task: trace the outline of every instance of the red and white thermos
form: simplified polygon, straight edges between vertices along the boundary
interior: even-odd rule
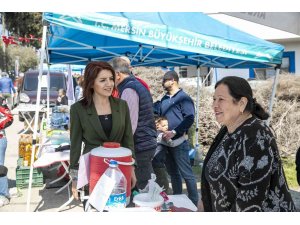
[[[122,172],[126,178],[127,184],[126,196],[129,200],[131,193],[131,180],[132,166],[134,162],[132,156],[131,150],[127,148],[121,147],[119,143],[109,142],[105,142],[102,146],[95,148],[91,150],[90,159],[90,170],[89,191],[91,194],[95,186],[99,179],[108,167],[109,167],[108,163],[110,159],[117,160],[119,168]]]

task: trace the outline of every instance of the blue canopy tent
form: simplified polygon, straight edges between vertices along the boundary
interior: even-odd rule
[[[172,66],[187,65],[208,66],[222,68],[247,68],[251,66],[258,68],[272,65],[281,64],[283,50],[282,46],[255,37],[228,26],[201,13],[85,13],[64,14],[50,13],[44,13],[44,18],[49,24],[47,43],[48,63],[86,64],[93,60],[106,60],[119,55],[127,55],[131,60],[133,66]]]
[[[116,13],[44,13],[43,17],[45,24],[43,31],[42,51],[40,65],[42,72],[42,63],[45,57],[48,64],[86,64],[91,61],[100,60],[109,60],[114,57],[124,55],[130,58],[132,66],[198,66],[198,79],[197,110],[199,102],[199,85],[200,67],[233,68],[247,68],[252,67],[256,68],[273,67],[277,68],[276,72],[277,76],[282,60],[283,46],[260,39],[226,25],[202,13],[167,13],[163,12],[147,13],[143,12],[137,13],[130,12],[126,13],[114,12]],[[277,79],[274,79],[272,98],[274,98]],[[27,211],[29,208],[30,195],[27,199]],[[273,109],[271,100],[269,112]],[[196,121],[198,132],[198,111]],[[37,126],[37,117],[35,123],[35,131]],[[39,94],[36,102],[39,104]],[[36,136],[34,132],[34,141]]]

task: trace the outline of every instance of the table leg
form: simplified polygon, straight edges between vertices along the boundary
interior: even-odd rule
[[[57,191],[54,193],[58,193],[67,187],[68,187],[68,194],[69,198],[67,202],[66,202],[61,206],[57,209],[57,212],[61,211],[62,209],[68,205],[73,201],[74,197],[72,194],[72,192],[70,192],[70,189],[69,185],[72,181],[72,180],[71,176],[70,179],[66,185],[65,185]],[[66,172],[67,174],[69,170],[68,171],[68,167],[65,162],[62,161],[61,163],[63,166]]]
[[[57,212],[61,211],[61,210],[72,202],[74,198],[72,195],[68,200],[67,202],[66,202],[61,206],[57,209]]]
[[[68,187],[72,180],[71,179],[66,183],[68,184],[66,184],[58,190],[54,193],[57,194],[61,192],[61,191],[67,187]]]
[[[22,134],[29,130],[30,129],[33,133],[33,129],[31,125],[31,124],[33,121],[34,117],[30,117],[32,116],[28,113],[26,113],[22,111],[20,111],[27,125],[27,128],[23,130],[25,131],[22,132]],[[29,118],[29,121],[26,116],[27,114]]]
[[[67,173],[67,171],[65,171],[62,176],[61,176],[54,180],[50,182],[49,181],[49,185],[51,185],[63,179],[64,177]]]

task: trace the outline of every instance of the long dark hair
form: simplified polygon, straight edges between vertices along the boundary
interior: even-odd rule
[[[257,103],[255,98],[253,98],[253,93],[251,87],[248,82],[244,79],[239,77],[233,76],[227,76],[222,79],[216,83],[215,88],[215,89],[221,84],[223,84],[227,86],[229,90],[229,94],[233,97],[236,102],[240,100],[242,97],[246,97],[248,101],[245,110],[251,113],[260,119],[265,120],[269,118],[269,114],[265,111],[259,103]]]
[[[95,61],[87,64],[87,66],[85,67],[83,83],[82,82],[83,94],[83,99],[79,102],[81,102],[83,106],[88,107],[92,104],[93,98],[92,99],[94,91],[93,86],[98,74],[103,70],[110,70],[113,76],[113,80],[115,81],[115,72],[111,65],[109,63],[102,61]]]

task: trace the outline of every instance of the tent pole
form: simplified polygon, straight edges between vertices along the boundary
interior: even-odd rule
[[[271,96],[269,102],[269,114],[270,116],[267,121],[267,125],[269,126],[272,116],[272,114],[273,104],[276,92],[279,76],[280,68],[280,66],[277,66],[276,69],[276,71],[273,84]]]
[[[27,193],[27,199],[26,210],[28,213],[30,209],[31,191],[32,184],[33,168],[34,156],[36,144],[37,131],[39,115],[40,104],[41,86],[41,82],[43,70],[43,63],[45,55],[45,46],[46,40],[47,26],[43,26],[43,31],[42,42],[40,60],[39,70],[38,85],[37,95],[36,106],[35,117],[34,124],[34,128],[32,144],[31,163],[30,168],[29,185]]]
[[[48,71],[47,72],[47,84],[48,88],[47,89],[47,113],[46,117],[47,115],[46,120],[48,125],[49,120],[50,106],[50,87],[51,89],[50,84],[50,66],[48,63],[47,67]]]
[[[68,104],[69,106],[73,104],[75,102],[74,89],[73,82],[72,69],[70,64],[68,64],[68,68],[67,81],[66,95],[68,98]]]
[[[202,151],[200,151],[199,146],[200,148],[199,143],[198,137],[199,135],[199,113],[200,95],[200,67],[198,64],[197,69],[197,90],[196,107],[196,123],[195,142],[195,150],[197,154],[198,152],[198,159],[201,160],[202,156]]]

